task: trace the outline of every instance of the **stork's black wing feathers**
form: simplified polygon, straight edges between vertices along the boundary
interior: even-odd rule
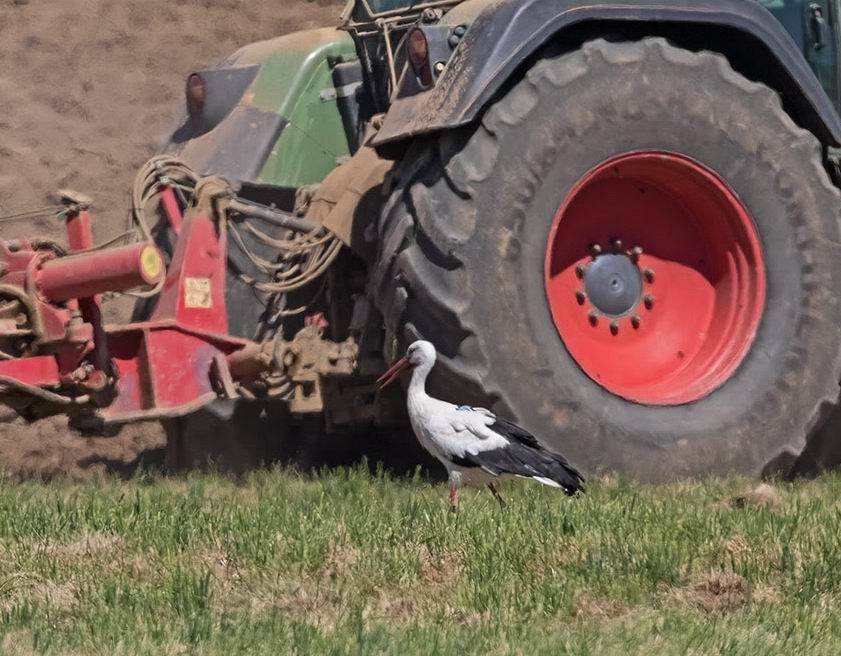
[[[467,453],[460,457],[451,458],[455,465],[467,468],[481,468],[495,476],[506,474],[531,478],[544,478],[554,481],[570,496],[583,490],[584,477],[563,458],[547,451],[532,448],[522,443],[514,441],[505,447],[473,454]]]
[[[538,477],[550,479],[559,485],[567,494],[571,495],[583,490],[584,478],[564,457],[546,450],[531,433],[511,422],[497,417],[489,428],[507,439],[509,444],[504,447],[480,452],[474,455],[466,452],[462,457],[453,457],[452,461],[459,466],[469,468],[481,468],[494,475],[507,474],[532,478]]]
[[[538,441],[536,437],[521,427],[509,421],[496,416],[494,423],[489,428],[512,441],[521,442],[531,447],[539,450],[543,450],[543,446]]]
[[[507,420],[497,417],[496,416],[495,423],[490,426],[490,429],[502,435],[513,443],[518,442],[542,452],[546,453],[572,471],[583,482],[584,480],[580,473],[575,470],[563,456],[549,451],[538,441],[536,437],[521,427]]]

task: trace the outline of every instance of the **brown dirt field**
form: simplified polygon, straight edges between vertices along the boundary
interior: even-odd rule
[[[53,191],[68,186],[94,197],[95,236],[100,242],[125,230],[130,187],[135,170],[156,151],[176,121],[183,103],[183,81],[192,69],[218,60],[244,44],[296,30],[336,24],[343,2],[339,0],[60,0],[0,0],[0,216],[53,204]],[[139,459],[156,463],[166,440],[157,425],[131,427],[112,438],[83,438],[67,429],[63,420],[51,420],[28,426],[17,420],[0,425],[0,467],[19,475],[88,475],[108,470],[126,471]],[[50,218],[28,223],[1,225],[0,238],[39,234],[61,235],[61,227]]]

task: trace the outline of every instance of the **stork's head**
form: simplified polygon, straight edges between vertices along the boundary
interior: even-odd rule
[[[433,365],[436,359],[436,350],[433,344],[428,341],[423,340],[419,340],[409,346],[406,353],[406,357],[412,366],[420,366],[424,364]]]
[[[396,380],[403,371],[410,368],[416,368],[431,369],[435,362],[436,358],[436,348],[428,341],[421,340],[415,342],[408,347],[405,357],[399,360],[377,380],[377,385],[380,390]]]

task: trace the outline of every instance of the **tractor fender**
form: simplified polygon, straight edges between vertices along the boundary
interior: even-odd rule
[[[468,0],[451,13],[475,13],[475,19],[459,43],[435,86],[430,90],[394,100],[373,145],[377,147],[423,134],[455,128],[474,122],[517,70],[543,47],[584,23],[608,22],[613,26],[626,23],[725,28],[760,48],[750,50],[754,58],[765,57],[775,68],[778,79],[772,86],[781,93],[802,126],[811,131],[826,144],[841,145],[841,118],[793,40],[774,16],[755,0],[705,0],[702,4],[692,0],[575,0]]]

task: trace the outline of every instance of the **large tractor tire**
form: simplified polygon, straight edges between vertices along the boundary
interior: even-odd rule
[[[758,474],[774,460],[799,453],[838,401],[841,375],[841,240],[839,195],[823,167],[820,143],[790,119],[775,92],[736,73],[722,55],[682,50],[656,37],[634,42],[591,41],[575,52],[540,61],[489,110],[477,127],[416,144],[396,173],[396,187],[383,214],[374,288],[394,352],[416,338],[430,339],[443,355],[434,388],[455,402],[481,402],[519,421],[590,474],[613,470],[645,480],[735,472]]]

